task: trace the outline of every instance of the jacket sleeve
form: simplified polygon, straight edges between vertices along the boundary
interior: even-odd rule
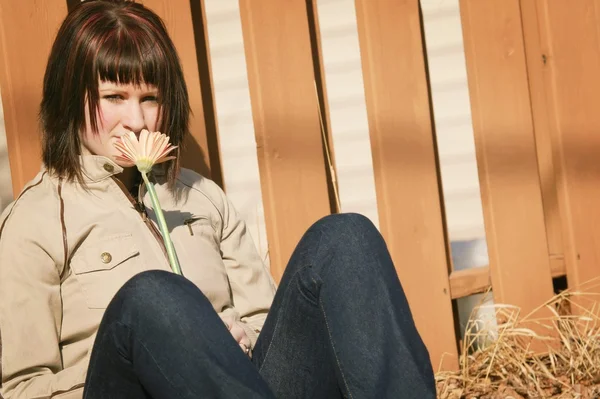
[[[80,398],[86,372],[86,365],[63,369],[59,346],[62,315],[59,272],[55,255],[57,251],[64,252],[60,245],[62,237],[59,223],[47,220],[49,216],[37,211],[35,204],[28,205],[17,203],[0,221],[0,269],[0,347],[1,393],[5,399],[37,398]],[[47,243],[56,241],[53,248]]]
[[[233,205],[219,188],[221,198],[223,223],[221,245],[222,256],[227,272],[231,288],[234,309],[225,310],[225,316],[229,313],[240,320],[253,348],[264,323],[274,297],[275,285],[269,272],[262,261],[244,221],[239,216]]]

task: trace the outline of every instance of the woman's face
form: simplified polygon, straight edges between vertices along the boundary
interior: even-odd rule
[[[116,158],[120,153],[113,145],[126,131],[131,131],[138,135],[144,128],[151,132],[155,131],[158,124],[158,115],[159,105],[157,100],[158,92],[155,86],[143,84],[139,86],[131,84],[117,84],[110,82],[99,81],[99,107],[97,115],[98,134],[94,133],[91,125],[89,113],[89,104],[85,104],[86,126],[82,136],[82,155],[90,154],[104,156],[119,164]]]

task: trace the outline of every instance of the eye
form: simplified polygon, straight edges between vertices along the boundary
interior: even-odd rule
[[[104,95],[103,98],[111,102],[118,102],[122,100],[123,100],[123,96],[119,94],[110,94],[108,95]]]
[[[145,102],[151,102],[158,103],[158,97],[156,96],[150,95],[142,98],[142,101]]]

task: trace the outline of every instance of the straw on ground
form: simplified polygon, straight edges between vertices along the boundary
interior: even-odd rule
[[[600,398],[600,310],[598,305],[599,293],[600,278],[587,283],[577,291],[563,291],[529,314],[522,317],[518,307],[506,305],[493,305],[497,321],[496,325],[476,320],[472,317],[468,323],[463,341],[460,362],[460,370],[456,372],[437,372],[436,379],[439,399],[482,399],[511,398],[518,399],[541,398],[576,398],[583,399]],[[531,350],[532,344],[543,343],[546,349],[542,352]],[[542,318],[537,315],[542,308],[548,309],[551,316]],[[481,342],[488,342],[484,347],[477,347]],[[471,313],[476,314],[477,308]]]

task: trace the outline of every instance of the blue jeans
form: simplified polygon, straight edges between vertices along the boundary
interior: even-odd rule
[[[428,353],[415,327],[409,307],[383,238],[368,219],[356,214],[329,215],[315,223],[304,235],[294,252],[286,269],[251,360],[241,350],[207,299],[197,287],[184,278],[167,272],[155,271],[141,273],[126,283],[111,301],[101,323],[91,356],[84,394],[84,398],[237,398],[242,399],[265,398],[356,398],[435,399],[434,377]]]

